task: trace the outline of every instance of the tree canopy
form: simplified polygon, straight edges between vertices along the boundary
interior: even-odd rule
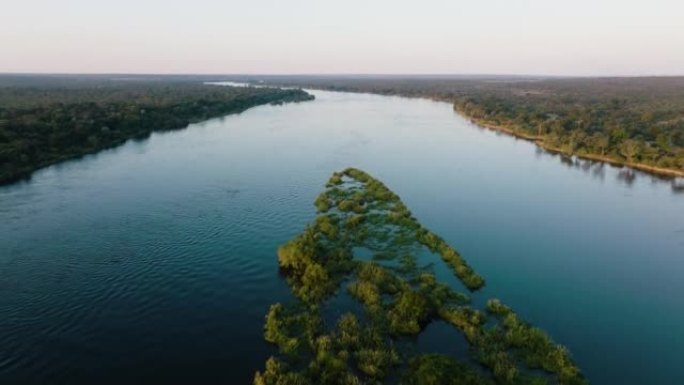
[[[98,77],[92,78],[10,77],[0,77],[0,184],[10,182],[30,175],[34,170],[55,163],[119,145],[132,138],[145,138],[155,131],[184,128],[191,123],[227,114],[240,112],[257,105],[309,100],[314,97],[301,90],[290,89],[214,86],[188,80],[152,80],[145,78],[134,80],[114,80]]]

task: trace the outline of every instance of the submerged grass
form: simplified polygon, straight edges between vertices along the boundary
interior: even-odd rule
[[[418,266],[416,257],[421,249],[427,249],[448,266],[468,291],[477,291],[485,285],[484,279],[474,271],[460,254],[443,239],[420,225],[399,197],[378,180],[358,169],[351,168],[333,174],[315,203],[318,215],[309,227],[278,249],[279,264],[298,303],[291,305],[273,304],[266,317],[264,338],[279,347],[279,354],[266,362],[265,370],[255,375],[254,383],[258,385],[323,384],[372,384],[395,383],[407,385],[458,384],[545,384],[576,385],[588,384],[566,349],[552,341],[548,334],[520,320],[512,309],[495,299],[488,301],[485,309],[471,308],[469,295],[438,281],[430,269]],[[445,355],[417,354],[399,349],[398,341],[419,335],[430,322],[440,319],[462,332],[469,344],[472,357],[480,366],[462,362]],[[362,310],[342,314],[332,326],[325,323],[320,306],[341,290],[347,290],[351,297],[362,305]],[[354,255],[359,249],[372,253],[372,260],[365,260]]]

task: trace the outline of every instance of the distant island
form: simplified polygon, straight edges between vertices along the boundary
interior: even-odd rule
[[[456,111],[480,125],[535,142],[544,149],[568,156],[576,156],[626,166],[662,176],[684,177],[684,77],[584,78],[562,78],[510,76],[369,76],[278,76],[242,77],[242,81],[258,81],[281,86],[295,86],[336,91],[370,93],[411,97],[422,97],[452,103]]]
[[[56,163],[120,145],[130,139],[148,137],[152,132],[184,128],[191,123],[243,111],[255,106],[312,100],[313,96],[299,89],[290,89],[218,86],[202,84],[201,79],[189,77],[162,77],[48,76],[2,75],[0,79],[0,185],[28,177],[37,169]]]
[[[331,175],[324,192],[314,201],[318,214],[314,221],[300,234],[278,249],[278,263],[296,300],[289,304],[275,303],[266,316],[264,338],[278,347],[278,354],[268,359],[263,370],[255,374],[254,385],[380,384],[425,385],[454,385],[535,384],[583,385],[588,383],[564,346],[557,344],[543,331],[521,320],[512,309],[496,299],[489,299],[483,309],[472,305],[469,294],[458,291],[435,278],[434,265],[440,262],[456,276],[467,292],[476,292],[485,285],[485,280],[472,269],[459,253],[443,239],[421,225],[397,196],[380,181],[358,169],[350,168]],[[469,344],[469,358],[416,351],[416,339],[431,322],[445,322],[463,335],[464,339],[444,340],[444,344]]]

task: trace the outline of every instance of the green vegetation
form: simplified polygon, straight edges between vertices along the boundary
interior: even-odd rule
[[[476,385],[495,384],[475,370],[447,356],[435,354],[422,355],[412,358],[409,363],[407,372],[404,376],[402,384],[407,385]]]
[[[670,100],[667,95],[661,95],[662,99],[640,93],[634,94],[616,92],[609,97],[586,94],[570,94],[571,90],[563,88],[538,89],[534,94],[519,95],[515,93],[494,95],[473,95],[458,100],[454,106],[455,110],[483,125],[537,141],[540,146],[560,153],[633,166],[646,171],[668,173],[667,169],[673,170],[672,175],[684,174],[684,94],[677,100]]]
[[[547,334],[541,330],[519,320],[516,314],[508,307],[504,305],[498,300],[492,299],[487,302],[487,311],[496,316],[501,322],[500,327],[504,337],[504,341],[508,349],[515,350],[517,355],[529,368],[542,369],[548,372],[557,374],[561,384],[579,384],[583,383],[580,376],[579,369],[572,363],[568,350],[562,346],[555,344]]]
[[[684,77],[604,78],[570,78],[414,76],[352,77],[314,77],[292,76],[288,77],[262,77],[266,82],[273,84],[352,92],[367,92],[388,95],[429,98],[453,103],[455,110],[479,124],[507,133],[535,141],[542,147],[550,151],[634,167],[648,172],[673,176],[684,176]]]
[[[470,297],[437,280],[432,270],[433,264],[442,260],[469,292],[479,291],[486,283],[445,240],[421,226],[398,197],[381,182],[360,170],[351,168],[332,175],[325,191],[315,200],[318,216],[303,232],[278,249],[278,262],[297,301],[287,306],[279,303],[272,305],[266,317],[264,339],[278,347],[278,356],[268,359],[264,371],[255,374],[255,385],[311,384],[370,384],[397,383],[408,385],[457,384],[471,385],[517,385],[542,384],[579,385],[587,383],[565,348],[554,343],[546,333],[520,320],[512,310],[497,300],[489,300],[485,309],[479,310],[470,305]],[[462,362],[453,357],[420,353],[408,348],[429,323],[438,320],[445,321],[463,334],[469,343],[472,361]],[[332,296],[348,296],[362,306],[348,309],[332,323],[330,314],[340,314],[330,306]],[[372,254],[371,260],[356,257],[360,249]]]
[[[100,78],[6,77],[0,77],[0,184],[27,177],[35,170],[48,165],[119,145],[132,138],[145,138],[155,131],[184,128],[191,123],[233,113],[237,113],[258,105],[311,100],[312,96],[301,90],[287,90],[271,88],[252,88],[220,87],[187,80],[119,80]]]

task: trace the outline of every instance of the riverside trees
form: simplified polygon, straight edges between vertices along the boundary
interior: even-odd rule
[[[72,79],[54,84],[47,78],[38,77],[33,81],[24,81],[16,84],[5,80],[6,84],[0,81],[0,184],[10,182],[29,175],[38,168],[122,144],[128,139],[148,137],[153,131],[159,131],[183,128],[190,123],[241,111],[258,105],[309,100],[314,97],[301,90],[268,88],[234,87],[223,87],[202,84],[196,81],[146,80],[129,81]]]
[[[480,124],[501,128],[520,136],[534,139],[544,147],[571,155],[600,157],[613,163],[638,164],[684,172],[684,77],[586,78],[504,77],[413,76],[341,77],[272,76],[262,79],[271,84],[325,89],[337,91],[360,92],[430,98],[453,103],[455,110]],[[643,168],[654,173],[658,170]]]

